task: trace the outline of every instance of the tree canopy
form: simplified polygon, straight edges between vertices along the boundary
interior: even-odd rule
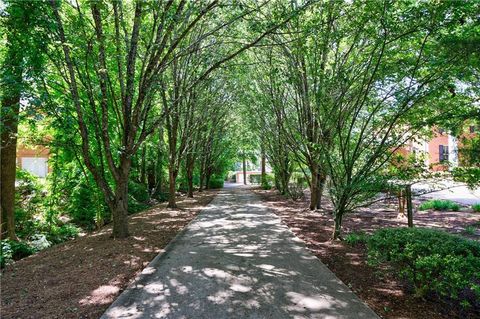
[[[310,209],[320,209],[325,191],[333,204],[334,238],[340,236],[342,220],[347,213],[370,203],[392,180],[388,168],[397,151],[413,140],[425,137],[437,126],[448,128],[453,132],[467,123],[479,124],[479,3],[474,1],[279,1],[199,1],[173,0],[157,2],[133,1],[59,1],[31,2],[8,0],[2,8],[2,84],[2,223],[12,239],[23,224],[14,222],[15,146],[18,127],[49,147],[51,173],[48,178],[48,204],[41,210],[47,224],[54,225],[61,214],[68,212],[78,224],[99,225],[113,220],[113,237],[128,237],[128,214],[141,208],[149,199],[168,200],[169,207],[176,207],[175,194],[179,189],[194,197],[194,188],[201,190],[223,183],[234,163],[261,155],[273,169],[275,187],[283,194],[291,194],[292,183],[299,183],[310,188]],[[457,176],[472,183],[478,180],[478,136],[464,143],[465,167],[457,171]],[[262,184],[269,183],[263,174]]]

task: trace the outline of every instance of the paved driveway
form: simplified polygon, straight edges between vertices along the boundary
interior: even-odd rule
[[[421,197],[429,198],[451,200],[459,203],[465,205],[470,205],[480,203],[480,188],[472,190],[467,187],[464,184],[448,181],[433,183],[435,182],[416,184],[411,188],[416,191],[420,193],[428,192],[427,193]]]
[[[262,205],[260,199],[246,188],[230,186],[224,189],[200,215],[167,247],[167,251],[154,259],[135,283],[112,304],[102,318],[268,318],[276,319],[291,318],[379,318],[376,314],[352,293],[333,273],[305,248],[302,242],[291,233],[272,212]]]

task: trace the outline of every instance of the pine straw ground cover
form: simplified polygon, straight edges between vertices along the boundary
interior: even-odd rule
[[[171,240],[181,230],[212,200],[216,193],[214,190],[196,194],[194,200],[183,197],[178,199],[178,210],[166,209],[166,204],[159,205],[130,217],[130,238],[118,240],[110,239],[111,226],[107,226],[97,231],[84,236],[52,247],[17,262],[7,267],[1,275],[1,318],[98,318],[135,277]]]
[[[414,297],[410,287],[387,268],[383,266],[374,267],[367,265],[367,253],[366,246],[362,244],[352,246],[344,242],[330,240],[333,228],[333,220],[329,212],[332,207],[324,200],[325,210],[309,211],[306,200],[294,202],[280,195],[274,190],[262,190],[253,190],[262,197],[264,205],[272,209],[293,232],[306,243],[307,247],[332,271],[378,314],[383,318],[406,319],[428,319],[480,318],[480,314],[470,312],[466,313],[457,308],[434,299],[425,300]],[[406,218],[398,218],[395,207],[380,203],[359,211],[344,218],[344,233],[362,232],[371,233],[377,229],[385,227],[398,227],[407,225]],[[459,234],[478,240],[479,236],[471,236],[463,232],[466,226],[473,224],[480,224],[480,215],[469,212],[440,212],[428,211],[415,213],[414,222],[416,226],[436,228]]]

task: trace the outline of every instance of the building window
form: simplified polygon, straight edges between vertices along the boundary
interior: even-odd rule
[[[449,147],[444,145],[439,145],[439,162],[448,161],[449,159]]]
[[[46,177],[48,173],[48,169],[47,158],[39,157],[22,157],[21,160],[21,167],[32,174],[37,176],[41,178],[45,178]]]

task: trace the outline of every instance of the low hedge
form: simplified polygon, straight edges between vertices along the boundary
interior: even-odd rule
[[[212,189],[220,189],[224,187],[224,179],[221,177],[214,177],[216,178],[211,178],[209,184],[209,188]]]
[[[422,297],[428,294],[433,294],[443,298],[460,302],[463,307],[480,307],[480,243],[438,230],[423,228],[388,228],[376,231],[368,240],[368,256],[370,264],[388,263],[400,272],[413,286],[417,296]]]
[[[419,207],[419,210],[427,210],[432,209],[438,211],[459,211],[461,208],[459,204],[454,202],[450,200],[443,200],[433,199],[435,200],[430,200],[422,203]]]
[[[476,203],[478,204],[473,204],[472,206],[472,210],[475,212],[480,212],[480,203]]]
[[[0,268],[3,268],[8,263],[13,260],[18,260],[33,254],[37,251],[35,248],[25,241],[14,241],[7,239],[0,241]]]

